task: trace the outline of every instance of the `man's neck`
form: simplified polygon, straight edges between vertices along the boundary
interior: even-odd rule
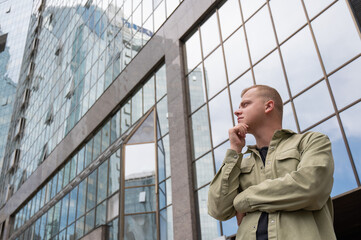
[[[269,145],[276,130],[278,130],[282,129],[282,125],[277,125],[273,126],[266,126],[258,128],[256,132],[254,133],[253,134],[256,140],[256,144],[259,149],[266,146],[270,146]]]

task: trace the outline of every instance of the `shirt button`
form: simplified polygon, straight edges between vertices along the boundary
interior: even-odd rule
[[[262,171],[263,167],[263,166],[261,166],[260,168]]]
[[[232,156],[236,159],[238,158],[238,155],[236,155]]]
[[[271,219],[271,223],[274,223],[276,221],[272,220]]]
[[[271,145],[270,150],[274,150],[274,147],[272,146]]]

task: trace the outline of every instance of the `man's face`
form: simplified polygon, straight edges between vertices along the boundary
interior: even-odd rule
[[[234,112],[234,113],[237,117],[237,122],[240,123],[244,123],[248,125],[249,127],[247,132],[251,133],[253,128],[254,130],[258,125],[264,119],[265,113],[265,102],[263,98],[259,96],[257,88],[254,88],[249,90],[243,95],[242,100],[239,106],[239,109]]]

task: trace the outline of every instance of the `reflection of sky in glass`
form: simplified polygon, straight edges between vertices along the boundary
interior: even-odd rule
[[[338,1],[324,13],[312,22],[312,25],[325,67],[327,72],[330,72],[348,60],[361,52],[361,44],[360,37],[357,31],[356,26],[353,21],[348,8],[346,5],[346,1]]]
[[[288,79],[292,94],[293,96],[310,85],[321,78],[323,74],[316,50],[311,35],[309,27],[305,26],[307,27],[304,28],[281,46],[281,50]]]
[[[136,176],[140,177],[146,174],[151,173],[155,171],[155,148],[154,143],[148,143],[146,144],[127,145],[125,148],[125,178],[127,179],[131,177]]]
[[[291,103],[288,103],[284,105],[283,110],[283,120],[282,124],[284,129],[289,129],[295,132],[297,132],[296,121],[295,123],[294,115],[292,109]]]
[[[241,4],[244,20],[246,20],[258,9],[265,3],[265,0],[241,0]]]
[[[359,121],[361,118],[361,103],[358,103],[358,104],[343,112],[340,115],[347,138],[355,164],[359,177],[360,179],[361,175],[361,150],[360,146],[361,140],[361,131]]]
[[[192,125],[193,147],[194,156],[193,154],[194,159],[198,158],[200,156],[211,148],[210,139],[208,116],[206,106],[202,107],[202,108],[192,115],[192,120],[191,118]]]
[[[208,211],[207,204],[209,185],[197,191],[198,195],[198,200],[199,218],[200,222],[201,232],[202,239],[208,240],[212,240],[220,235],[220,233],[218,229],[218,221],[216,220],[212,217],[208,215]]]
[[[219,30],[218,26],[217,15],[214,13],[200,28],[201,35],[202,41],[203,57],[207,56],[220,42],[219,35]]]
[[[238,79],[230,85],[230,88],[232,105],[233,111],[232,109],[233,114],[239,107],[239,105],[241,101],[241,96],[242,90],[253,85],[253,83],[251,71],[248,71],[247,73],[240,78]],[[234,115],[235,122],[237,122],[237,117]]]
[[[212,97],[219,91],[224,87],[226,86],[226,76],[224,66],[224,62],[222,54],[222,50],[220,47],[212,53],[204,62],[204,75],[206,79],[208,98]]]
[[[274,0],[269,2],[271,9],[274,22],[279,42],[282,42],[294,32],[304,24],[306,23],[306,18],[303,9],[302,4],[300,0],[289,0],[285,1],[281,0]]]
[[[237,233],[238,225],[237,226],[237,221],[236,217],[234,217],[226,221],[222,222],[223,231],[223,235],[228,236],[233,235]]]
[[[223,40],[229,36],[241,23],[241,17],[239,5],[238,0],[229,0],[224,3],[224,4],[219,10],[219,16],[221,28],[222,36]]]
[[[330,139],[332,146],[332,151],[335,165],[334,166],[334,182],[332,191],[330,196],[335,196],[342,193],[357,187],[356,181],[354,176],[349,158],[346,149],[344,142],[341,135],[341,132],[338,125],[337,119],[334,117],[310,130],[312,131],[320,132],[326,134]]]
[[[195,187],[196,189],[210,182],[214,176],[213,161],[212,155],[211,152],[210,152],[195,162],[195,170],[196,176]]]
[[[188,76],[188,86],[189,90],[190,102],[191,112],[193,112],[194,111],[204,103],[205,103],[206,99],[204,83],[202,67],[196,67]]]
[[[228,130],[233,126],[230,107],[228,94],[227,90],[225,90],[209,102],[209,107],[210,117],[212,132],[213,146],[217,146],[220,143],[228,138]]]
[[[333,92],[338,109],[340,109],[353,102],[361,97],[360,89],[361,89],[360,75],[361,63],[361,57],[355,60],[340,70],[329,77],[330,84]]]
[[[286,86],[286,82],[284,76],[282,68],[278,51],[276,50],[270,55],[259,63],[254,67],[254,72],[257,85],[258,84],[264,84],[270,86],[274,88],[278,91],[281,96],[282,100],[285,101],[289,99],[289,97]]]
[[[246,24],[246,30],[252,61],[253,63],[257,62],[260,58],[264,56],[273,49],[276,45],[274,34],[270,20],[269,12],[267,6],[265,6],[254,16]]]
[[[320,1],[310,0],[303,0],[305,4],[308,15],[311,20],[316,14],[317,14],[327,7],[327,6],[333,2],[333,0],[324,0]]]
[[[299,122],[301,130],[306,128],[328,116],[334,112],[331,101],[325,81],[322,81],[312,88],[296,98],[294,100],[295,107]]]
[[[227,66],[227,70],[229,82],[233,81],[237,77],[250,68],[250,64],[246,44],[244,33],[244,29],[241,28],[236,32],[228,39],[224,43],[224,49],[226,62]]]
[[[215,164],[216,168],[216,172],[218,172],[222,164],[225,157],[226,152],[227,150],[230,146],[229,141],[226,142],[215,149],[214,150]]]
[[[188,70],[190,70],[194,68],[201,60],[200,42],[199,33],[197,30],[192,36],[190,39],[188,39],[185,45],[187,58],[187,66]]]

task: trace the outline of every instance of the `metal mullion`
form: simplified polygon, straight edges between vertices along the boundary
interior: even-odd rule
[[[303,6],[308,24],[310,28],[311,35],[316,49],[321,66],[325,79],[326,84],[330,95],[333,107],[335,111],[336,116],[341,132],[349,158],[353,171],[356,181],[358,186],[361,186],[360,180],[357,172],[355,164],[353,158],[343,126],[336,103],[328,78],[327,74],[323,61],[313,29],[303,0],[301,2]],[[326,8],[327,9],[331,7],[336,1],[335,1]]]
[[[205,107],[203,106],[207,104],[205,103],[207,102],[203,103],[200,107],[196,108],[193,112],[188,115],[188,117],[193,117],[191,116],[195,114],[193,113],[195,113],[203,107]]]
[[[328,74],[327,76],[329,77],[341,69],[355,60],[361,56],[361,53],[358,54],[343,64],[334,70],[329,73]]]
[[[246,23],[247,22],[255,15],[267,4],[268,0],[263,4],[252,14],[248,17],[249,18],[242,22]],[[242,14],[241,12],[242,16],[242,21],[243,19],[243,13],[241,10]],[[238,0],[240,1],[242,0]],[[240,5],[241,7],[241,4]],[[241,8],[242,10],[242,7]]]
[[[168,208],[168,207],[172,206],[172,202],[171,204],[167,205],[161,209],[159,210],[162,211],[163,211],[163,210]]]
[[[224,63],[224,67],[226,76],[226,88],[228,93],[228,97],[229,101],[231,117],[233,126],[235,126],[235,123],[234,118],[232,113],[233,111],[232,105],[231,94],[229,85],[229,80],[227,68],[225,54],[221,29],[219,14],[219,10],[217,8],[216,10],[217,24],[219,29],[220,45],[222,51],[222,55]],[[222,88],[222,90],[221,93],[223,90]]]
[[[136,145],[145,144],[154,143],[154,141],[152,142],[144,142],[130,143],[126,145]]]
[[[168,177],[159,182],[159,184],[161,184],[165,182],[167,181],[165,180],[171,179],[171,176]]]
[[[160,215],[159,208],[159,192],[158,187],[159,189],[158,174],[158,154],[157,147],[158,149],[157,132],[157,106],[155,106],[153,117],[154,125],[153,130],[154,136],[155,160],[154,162],[155,166],[155,184],[156,206],[156,218],[157,234],[157,238],[160,239],[160,220],[159,213]]]
[[[145,212],[140,212],[132,213],[124,214],[124,216],[141,215],[142,214],[152,214],[152,213],[156,214],[156,211],[147,211]]]
[[[361,102],[361,98],[359,98],[359,99],[347,105],[339,110],[340,113],[352,107],[358,103]]]
[[[300,133],[304,133],[321,124],[325,122],[330,119],[336,115],[337,114],[333,113],[332,114],[324,118],[308,127],[302,130]]]
[[[297,131],[300,132],[300,128],[298,118],[296,114],[295,106],[293,101],[291,100],[292,98],[288,77],[286,72],[283,58],[280,47],[279,39],[278,38],[276,29],[272,14],[270,6],[269,1],[267,1],[267,5],[273,30],[275,38],[279,56],[282,68],[283,74],[285,79],[287,90],[288,92],[291,105],[294,118],[296,123]]]
[[[246,47],[247,49],[249,61],[251,73],[252,75],[253,82],[254,86],[256,84],[254,72],[251,56],[251,55],[248,42],[248,38],[247,36],[245,23],[242,10],[242,6],[240,2],[240,0],[238,0],[238,1],[240,8],[242,22],[244,34],[245,36]],[[254,14],[249,17],[249,19],[255,14],[260,10],[257,10]]]
[[[301,95],[315,86],[324,80],[324,76],[322,77],[318,80],[313,83],[304,89],[297,93],[298,94],[293,95],[291,99],[293,100]]]
[[[304,24],[298,29],[289,36],[286,38],[280,43],[279,42],[280,47],[282,45],[294,36],[305,28],[308,24],[307,22]]]
[[[139,187],[151,187],[157,185],[155,184],[147,184],[149,185],[144,185],[130,186],[126,186],[124,189],[141,188]]]

